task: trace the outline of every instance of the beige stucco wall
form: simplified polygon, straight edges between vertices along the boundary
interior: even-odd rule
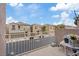
[[[27,26],[19,25],[16,23],[10,23],[12,24],[7,24],[6,29],[7,30],[8,30],[10,34],[12,31],[18,30],[30,32],[30,26]],[[15,30],[12,30],[12,25],[15,25]],[[20,29],[18,29],[18,26],[20,26]]]
[[[77,25],[79,29],[79,21],[77,21]]]
[[[42,32],[41,27],[41,25],[32,25],[32,29],[35,34],[37,34],[37,32],[38,30],[40,34]]]
[[[54,26],[49,26],[49,31],[50,33],[54,33],[54,29],[55,31]]]
[[[7,39],[12,38],[18,38],[28,36],[30,35],[30,26],[21,24],[15,23],[8,23],[10,24],[6,24],[6,36],[5,36]],[[12,25],[15,25],[15,30],[12,30]],[[20,28],[17,27],[20,26]]]
[[[5,55],[6,51],[5,50],[6,46],[5,48],[5,40],[4,36],[5,30],[5,26],[6,14],[6,8],[5,10],[6,6],[5,5],[7,4],[0,3],[0,56],[1,56]]]
[[[13,32],[12,31],[12,25],[15,25],[15,30],[18,30],[18,25],[16,24],[10,24],[8,25],[9,29],[9,33]]]
[[[25,31],[30,32],[30,26],[21,26],[20,30],[21,30]]]
[[[58,45],[62,40],[63,40],[65,35],[71,34],[75,34],[79,35],[79,29],[61,29],[57,30],[56,28],[55,33],[55,37]]]
[[[52,25],[44,25],[47,33],[52,35],[52,33],[53,35],[55,31],[55,27]]]

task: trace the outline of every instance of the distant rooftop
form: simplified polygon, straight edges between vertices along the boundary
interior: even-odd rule
[[[65,26],[66,29],[77,29],[77,26]]]
[[[27,26],[29,26],[31,25],[23,22],[18,22],[16,23],[14,22],[8,24],[15,24]]]

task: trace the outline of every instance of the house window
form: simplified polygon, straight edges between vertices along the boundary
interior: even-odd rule
[[[12,25],[12,30],[15,30],[15,25]]]
[[[25,32],[26,37],[28,34],[28,32]]]
[[[37,29],[37,26],[35,26],[35,29]]]
[[[20,29],[20,26],[18,26],[18,29]]]
[[[34,37],[30,37],[30,41],[32,39],[34,39]]]
[[[39,33],[39,31],[36,32]]]
[[[31,26],[30,28],[31,32],[33,32],[33,28]]]
[[[27,33],[26,31],[25,33]]]

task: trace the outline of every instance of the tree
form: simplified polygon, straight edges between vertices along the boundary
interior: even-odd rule
[[[75,18],[74,16],[74,20],[75,19],[74,23],[76,26],[77,24],[78,26],[77,21],[79,21],[79,13],[78,15],[74,9]]]
[[[46,30],[46,26],[43,26],[42,28],[42,32],[45,32]]]
[[[74,24],[77,25],[77,21],[79,21],[79,14],[78,16],[73,19],[75,19]]]
[[[65,26],[62,24],[55,26],[56,29],[64,29]]]

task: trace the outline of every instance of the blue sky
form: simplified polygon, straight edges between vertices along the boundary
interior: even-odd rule
[[[63,24],[70,25],[74,25],[73,22],[74,22],[73,17],[74,19],[74,15],[73,11],[74,9],[77,10],[79,9],[78,5],[79,5],[79,4],[72,4],[60,3],[36,3],[38,4],[34,3],[10,3],[6,5],[6,19],[7,19],[6,23],[15,22],[20,22],[18,21],[23,22],[30,24],[54,24],[55,25],[65,23]]]

